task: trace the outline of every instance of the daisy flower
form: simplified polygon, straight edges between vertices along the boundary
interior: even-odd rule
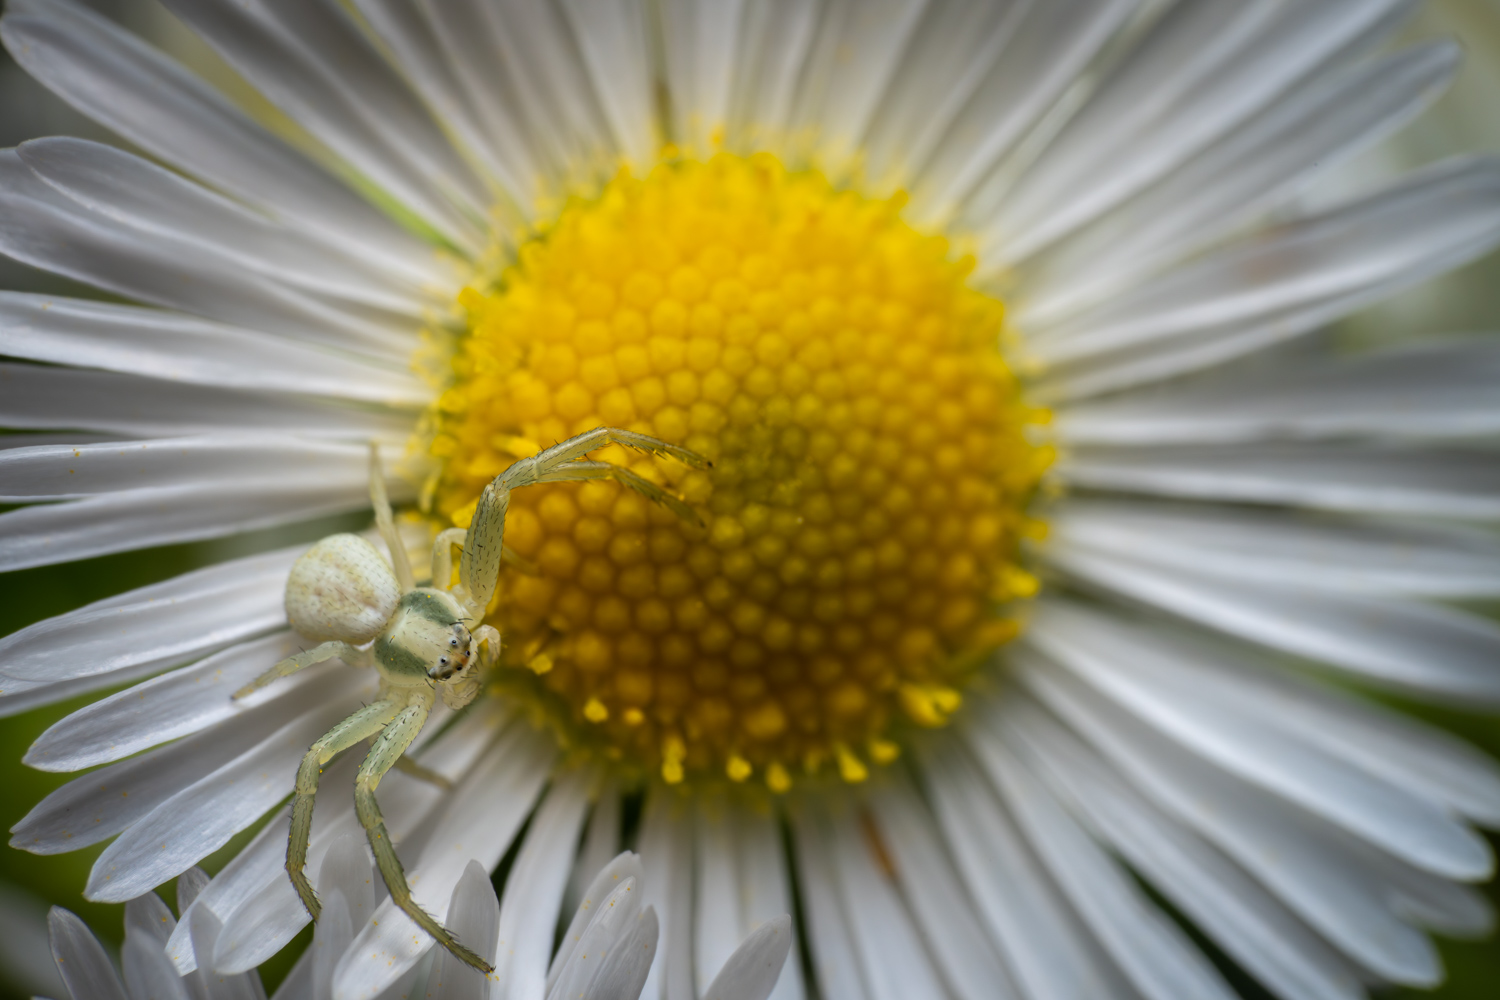
[[[165,0],[275,110],[264,125],[158,51],[66,0],[10,0],[0,37],[26,71],[144,154],[75,139],[39,139],[0,154],[0,252],[105,292],[99,299],[0,294],[0,423],[34,433],[1,452],[0,561],[13,569],[367,511],[371,441],[399,515],[380,563],[450,586],[448,529],[463,540],[487,483],[514,463],[599,426],[651,436],[711,461],[704,469],[612,446],[593,452],[663,504],[606,479],[523,487],[511,495],[497,593],[482,614],[504,643],[467,708],[436,707],[378,802],[415,906],[492,960],[495,997],[545,997],[558,922],[627,845],[660,933],[643,996],[701,998],[740,945],[788,914],[800,942],[772,997],[1232,997],[1184,922],[1279,997],[1355,998],[1382,984],[1432,985],[1443,973],[1428,933],[1483,934],[1492,914],[1473,887],[1494,865],[1478,826],[1500,824],[1500,768],[1461,741],[1376,703],[1374,692],[1489,707],[1500,701],[1500,628],[1454,602],[1500,594],[1500,474],[1482,439],[1500,429],[1500,351],[1487,337],[1447,336],[1350,355],[1316,332],[1353,310],[1478,257],[1500,242],[1500,165],[1464,157],[1330,196],[1328,172],[1413,119],[1451,82],[1460,57],[1453,42],[1390,43],[1414,3],[1397,0],[1015,0]],[[39,769],[89,772],[46,798],[13,830],[15,846],[45,854],[111,841],[84,891],[98,901],[139,898],[260,822],[259,832],[193,899],[163,947],[180,973],[240,976],[286,945],[311,918],[286,874],[291,792],[307,747],[385,690],[376,672],[329,660],[236,700],[230,695],[317,639],[290,630],[282,597],[304,544],[223,562],[44,621],[0,641],[0,711],[127,685],[48,729],[25,758]],[[428,962],[453,962],[385,891],[387,865],[315,956],[333,997],[375,998]],[[328,761],[311,821],[307,879],[363,834],[352,795],[359,753]],[[472,863],[506,872],[493,915],[454,902]]]

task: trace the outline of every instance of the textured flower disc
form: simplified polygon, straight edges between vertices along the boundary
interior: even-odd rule
[[[517,458],[596,425],[620,426],[690,447],[714,461],[706,472],[613,449],[598,454],[669,486],[701,512],[703,525],[689,523],[613,483],[559,484],[519,491],[512,499],[505,541],[533,566],[508,571],[491,614],[506,636],[506,665],[521,670],[553,717],[616,760],[656,770],[670,783],[692,776],[762,777],[774,792],[829,765],[851,782],[898,752],[889,735],[899,724],[941,725],[958,704],[963,681],[985,655],[1016,631],[1002,608],[1036,585],[1013,561],[1027,501],[1049,454],[1026,440],[1028,412],[999,350],[1004,308],[964,283],[972,262],[900,221],[901,198],[877,201],[834,188],[818,173],[789,171],[773,157],[720,155],[710,161],[666,160],[643,179],[622,174],[598,198],[571,204],[492,286],[463,294],[471,328],[456,357],[456,383],[439,402],[433,451],[447,462],[437,497],[439,512],[465,527],[484,483]]]

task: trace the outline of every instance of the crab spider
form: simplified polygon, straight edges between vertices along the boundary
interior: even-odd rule
[[[419,587],[394,524],[376,448],[371,445],[369,490],[378,528],[392,556],[388,563],[374,546],[359,535],[337,534],[321,540],[292,566],[284,601],[292,629],[321,645],[281,661],[232,696],[236,699],[313,664],[337,658],[354,667],[374,667],[381,673],[378,698],[329,730],[306,753],[296,775],[286,866],[291,882],[314,921],[320,913],[320,901],[304,871],[315,796],[322,768],[338,753],[374,736],[374,742],[356,775],[355,810],[393,901],[429,935],[463,961],[488,973],[493,969],[414,902],[406,877],[384,825],[374,792],[385,772],[395,767],[441,783],[445,781],[403,757],[422,728],[439,694],[450,708],[463,708],[478,694],[480,674],[495,662],[500,652],[500,632],[482,622],[495,590],[502,558],[513,557],[501,542],[511,490],[540,483],[611,478],[695,522],[699,519],[685,503],[629,470],[607,462],[583,460],[585,453],[613,444],[670,456],[700,469],[710,463],[695,453],[648,436],[611,428],[597,428],[514,463],[484,488],[469,529],[449,529],[439,534],[434,543],[431,586]],[[451,585],[453,545],[462,545],[459,582]]]

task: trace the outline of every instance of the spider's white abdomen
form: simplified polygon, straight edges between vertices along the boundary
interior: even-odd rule
[[[339,640],[358,646],[375,638],[391,616],[402,594],[390,564],[370,542],[353,534],[336,534],[323,539],[297,560],[289,575],[285,596],[286,614],[293,629],[306,638],[319,641]]]

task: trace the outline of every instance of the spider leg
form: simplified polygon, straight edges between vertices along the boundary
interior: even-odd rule
[[[452,789],[453,785],[452,781],[443,775],[420,764],[409,756],[402,755],[393,766],[393,769],[446,790]]]
[[[414,577],[407,552],[393,521],[393,515],[385,487],[384,476],[377,444],[371,440],[370,452],[369,492],[378,528],[390,552],[392,564],[399,585],[403,593],[411,591],[415,587]]]
[[[297,672],[306,667],[335,658],[342,659],[351,666],[369,666],[371,661],[370,653],[340,641],[330,641],[280,661],[248,684],[233,693],[232,700],[238,700],[268,685],[277,679]]]
[[[338,753],[381,731],[395,718],[400,710],[399,702],[387,699],[375,702],[360,709],[335,726],[313,744],[304,756],[297,772],[286,862],[286,870],[294,887],[310,915],[317,920],[322,906],[311,883],[304,872],[309,841],[314,803],[322,767]]]
[[[375,741],[357,774],[355,792],[356,813],[367,834],[378,868],[395,904],[441,945],[462,961],[488,974],[493,971],[492,967],[463,945],[435,919],[419,907],[414,900],[402,866],[387,833],[375,794],[381,777],[399,761],[426,721],[432,704],[432,690],[427,688],[417,694],[415,700],[400,711]]]
[[[431,586],[441,589],[449,589],[449,582],[452,577],[452,546],[464,546],[467,533],[463,528],[449,528],[439,533],[435,539],[431,564],[432,568]],[[502,544],[501,558],[503,562],[530,576],[540,575],[536,566],[507,546]]]
[[[634,490],[649,499],[666,507],[688,522],[702,526],[702,520],[691,507],[656,484],[652,483],[630,470],[612,463],[591,461],[573,461],[542,473],[537,482],[554,482],[606,478],[613,479]]]
[[[601,427],[576,436],[542,451],[534,459],[541,471],[578,458],[589,452],[615,444],[650,453],[668,455],[688,465],[700,469],[710,467],[712,463],[696,452],[646,435],[609,427]]]

